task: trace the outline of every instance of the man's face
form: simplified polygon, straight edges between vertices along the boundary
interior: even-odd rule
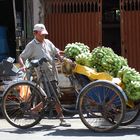
[[[35,34],[36,39],[40,42],[43,42],[45,38],[46,34],[41,34],[41,31],[36,31]]]

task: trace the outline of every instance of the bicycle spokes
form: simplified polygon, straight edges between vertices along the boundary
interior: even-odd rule
[[[5,94],[3,102],[4,113],[8,121],[13,125],[17,127],[23,128],[30,127],[30,125],[32,125],[40,120],[41,115],[37,110],[36,112],[32,111],[32,107],[33,108],[41,102],[42,102],[42,98],[40,95],[38,90],[33,85],[26,83],[21,83],[17,84],[16,86],[16,84],[9,88]],[[41,108],[40,111],[41,113]]]

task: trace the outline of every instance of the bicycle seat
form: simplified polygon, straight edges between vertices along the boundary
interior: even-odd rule
[[[48,61],[46,57],[45,59],[44,57],[40,59],[35,59],[30,61],[32,62],[30,62],[33,67],[37,67],[43,64],[43,62],[47,62]]]

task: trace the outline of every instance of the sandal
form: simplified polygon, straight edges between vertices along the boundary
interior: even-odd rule
[[[60,126],[67,127],[71,127],[71,124],[66,122],[65,120],[64,120],[60,122]]]

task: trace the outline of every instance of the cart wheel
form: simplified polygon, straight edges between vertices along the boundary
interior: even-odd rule
[[[133,109],[128,107],[126,109],[125,115],[121,123],[121,126],[124,126],[129,125],[136,121],[140,114],[140,109],[138,108],[134,109],[136,108]]]
[[[126,104],[125,103],[124,97],[122,94],[122,89],[118,86],[108,81],[102,81],[98,80],[90,83],[82,89],[82,90],[78,99],[78,104],[79,114],[82,121],[85,125],[88,128],[94,131],[99,132],[105,132],[110,131],[118,127],[122,121],[125,113]]]
[[[134,109],[127,107],[125,113],[124,117],[120,125],[123,126],[129,125],[136,121],[140,114],[140,109],[136,108],[138,109],[132,108]],[[110,121],[110,123],[116,123],[114,120],[114,122]]]

